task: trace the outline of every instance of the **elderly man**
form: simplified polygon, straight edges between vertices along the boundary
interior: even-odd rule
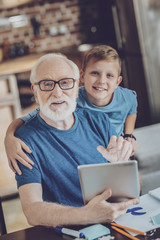
[[[64,56],[57,54],[47,54],[39,59],[33,68],[31,74],[32,89],[35,97],[40,106],[40,111],[35,117],[31,119],[16,132],[16,136],[25,142],[33,152],[29,155],[34,163],[32,171],[19,163],[23,174],[19,176],[17,173],[16,178],[23,210],[30,225],[58,226],[60,225],[83,224],[89,224],[107,222],[111,222],[117,217],[125,213],[126,209],[130,206],[137,203],[138,199],[134,199],[120,203],[110,203],[106,201],[111,195],[110,188],[94,198],[84,206],[78,177],[77,166],[81,164],[100,163],[119,160],[123,161],[127,160],[130,155],[132,150],[129,142],[127,142],[121,137],[117,138],[113,129],[107,117],[102,113],[94,111],[94,112],[83,109],[76,109],[76,99],[78,91],[79,70],[75,64]]]

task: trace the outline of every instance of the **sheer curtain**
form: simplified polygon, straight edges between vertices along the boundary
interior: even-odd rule
[[[144,65],[148,90],[149,100],[153,122],[160,122],[160,0],[133,0],[134,4],[136,19],[138,30],[140,41],[142,53]]]

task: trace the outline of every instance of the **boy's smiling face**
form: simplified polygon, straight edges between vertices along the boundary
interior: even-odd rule
[[[118,86],[122,80],[122,78],[119,74],[119,65],[118,60],[113,61],[101,60],[97,60],[92,58],[88,63],[84,73],[81,69],[81,82],[83,82],[85,87],[88,99],[91,103],[95,105],[100,107],[108,105],[112,100],[114,91]]]

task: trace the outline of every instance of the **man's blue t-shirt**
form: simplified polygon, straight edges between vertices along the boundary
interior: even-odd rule
[[[83,201],[80,186],[77,168],[78,165],[85,164],[103,163],[107,162],[97,150],[97,146],[102,145],[106,148],[108,145],[109,140],[111,136],[116,134],[107,116],[103,113],[95,111],[89,111],[86,109],[77,109],[74,114],[75,118],[75,124],[70,130],[60,130],[52,127],[42,120],[38,113],[32,118],[24,124],[16,131],[16,136],[26,143],[32,151],[32,153],[28,155],[34,163],[33,169],[31,170],[19,163],[20,168],[23,174],[20,177],[17,173],[16,178],[18,187],[25,184],[34,183],[38,183],[42,184],[43,194],[43,199],[46,201],[57,202],[66,205],[75,206],[79,206],[83,205]]]
[[[98,111],[103,112],[108,116],[114,128],[118,135],[121,135],[124,129],[124,124],[127,116],[137,113],[137,96],[135,91],[127,89],[127,88],[118,87],[114,92],[113,98],[110,104],[107,105],[103,107],[99,107],[94,105],[90,103],[87,97],[85,88],[83,86],[79,88],[79,96],[77,100],[77,107],[80,108],[86,108],[90,110]],[[33,117],[39,111],[38,107],[35,111],[33,111],[26,116],[21,118],[24,122]]]

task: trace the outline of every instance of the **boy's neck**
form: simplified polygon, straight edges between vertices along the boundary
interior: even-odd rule
[[[96,100],[90,95],[86,92],[87,97],[89,102],[95,106],[100,107],[104,107],[108,105],[112,102],[114,94],[115,93],[111,94],[113,95],[111,96],[106,99],[104,99],[100,100],[102,99]]]

